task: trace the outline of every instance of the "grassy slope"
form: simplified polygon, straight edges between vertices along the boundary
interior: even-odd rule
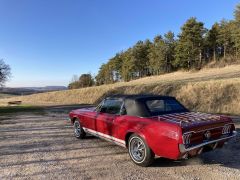
[[[150,93],[175,96],[184,104],[189,108],[193,110],[208,112],[210,112],[240,114],[240,65],[234,65],[223,68],[206,69],[196,72],[177,72],[159,76],[155,76],[144,78],[129,82],[121,82],[116,84],[72,90],[45,93],[0,100],[0,104],[6,104],[6,102],[14,100],[20,100],[27,104],[38,105],[65,104],[82,104],[84,103],[89,104],[96,103],[105,96],[111,94],[123,93],[127,94],[142,93]]]

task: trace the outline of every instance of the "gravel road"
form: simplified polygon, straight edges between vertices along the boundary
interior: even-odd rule
[[[237,137],[229,142],[224,148],[211,152],[203,154],[199,157],[186,160],[176,161],[158,158],[152,166],[147,168],[139,167],[132,163],[129,157],[126,149],[97,138],[90,136],[83,140],[78,140],[73,137],[72,128],[67,120],[67,114],[55,111],[50,113],[42,114],[26,113],[7,115],[0,115],[0,179],[115,179],[196,179],[240,179],[240,118],[235,117],[236,126],[239,133]]]

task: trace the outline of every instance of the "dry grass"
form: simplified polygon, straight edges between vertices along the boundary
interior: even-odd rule
[[[148,93],[176,96],[180,101],[190,109],[198,111],[224,113],[240,114],[240,65],[232,65],[223,68],[205,69],[195,72],[185,72],[181,71],[159,76],[148,77],[128,82],[122,82],[110,85],[106,85],[95,87],[84,88],[82,89],[53,92],[37,94],[0,100],[0,104],[5,105],[8,101],[17,100],[21,100],[24,104],[41,105],[71,104],[94,104],[104,97],[110,94],[125,94]]]

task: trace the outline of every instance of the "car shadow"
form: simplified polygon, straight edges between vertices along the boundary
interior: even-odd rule
[[[85,138],[84,136],[84,139],[81,140],[83,140],[96,139],[101,139],[97,137],[92,135],[87,134]]]
[[[187,160],[173,160],[165,158],[159,157],[160,158],[155,158],[155,159],[154,163],[150,166],[153,167],[170,167],[181,166],[185,166],[187,164],[186,161]]]

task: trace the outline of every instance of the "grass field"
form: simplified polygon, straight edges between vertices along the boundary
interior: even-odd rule
[[[236,114],[240,114],[240,65],[233,65],[222,68],[204,69],[200,71],[192,72],[186,72],[180,71],[163,75],[148,77],[128,82],[121,82],[109,85],[105,85],[80,89],[45,93],[9,98],[0,100],[0,105],[6,105],[8,101],[21,100],[23,104],[40,105],[49,105],[72,104],[94,104],[100,101],[104,97],[111,94],[125,94],[148,93],[174,96],[178,99],[191,110],[207,112],[221,113]]]
[[[15,97],[16,95],[9,94],[1,93],[0,94],[0,99],[5,98]]]
[[[1,111],[0,117],[3,113],[4,114],[23,112],[30,112],[43,113],[43,109],[44,111],[43,107],[33,106],[23,105],[19,105],[21,106],[4,106],[0,107],[0,113]]]

